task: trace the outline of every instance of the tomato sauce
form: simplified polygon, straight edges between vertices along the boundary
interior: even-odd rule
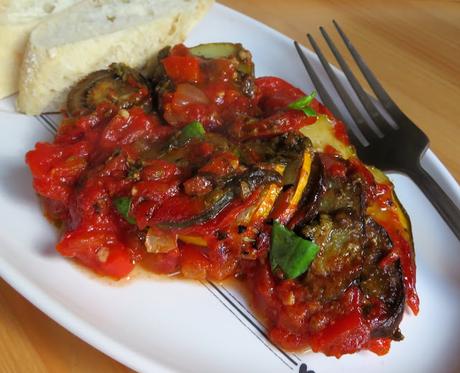
[[[266,321],[271,340],[287,350],[308,348],[338,357],[365,348],[381,355],[389,351],[390,339],[372,337],[369,323],[363,315],[361,289],[351,285],[340,298],[325,307],[317,300],[309,298],[308,291],[297,279],[280,279],[272,273],[267,256],[270,249],[271,221],[265,217],[287,216],[290,194],[281,192],[280,200],[270,215],[260,213],[248,230],[246,218],[265,194],[269,180],[252,184],[249,179],[239,179],[237,194],[232,177],[250,172],[250,167],[244,163],[239,148],[243,142],[268,139],[314,124],[317,118],[289,108],[289,104],[306,94],[278,77],[255,78],[252,92],[242,90],[234,61],[227,59],[206,59],[194,56],[182,45],[178,45],[160,62],[173,88],[159,93],[159,111],[146,110],[137,106],[121,109],[112,103],[103,102],[90,114],[64,118],[53,143],[38,143],[25,157],[32,174],[34,188],[43,200],[46,216],[62,226],[64,231],[56,249],[63,256],[72,258],[99,274],[117,279],[127,276],[137,264],[155,273],[166,274],[179,273],[186,278],[220,280],[238,275],[251,294],[253,306]],[[366,191],[370,208],[381,210],[378,221],[387,231],[393,243],[393,251],[381,261],[382,266],[400,259],[409,306],[418,312],[418,300],[415,290],[415,268],[409,234],[403,231],[394,206],[387,206],[393,199],[391,185],[375,183],[374,178],[359,160],[354,159],[355,171],[367,181]],[[207,135],[195,135],[179,146],[181,130],[192,122],[201,122]],[[343,178],[348,171],[341,163],[326,162],[329,172]],[[349,143],[344,125],[335,120],[334,135],[345,144]],[[317,113],[332,116],[316,99],[310,105]],[[336,155],[336,150],[329,146],[323,151]],[[259,157],[253,149],[253,159]]]

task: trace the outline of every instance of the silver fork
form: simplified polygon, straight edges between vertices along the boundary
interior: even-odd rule
[[[307,36],[322,65],[356,126],[354,127],[344,120],[345,115],[337,108],[312,65],[296,41],[294,45],[314,85],[324,104],[339,118],[347,124],[349,136],[357,151],[359,157],[366,163],[377,167],[385,171],[399,171],[406,174],[418,185],[452,230],[460,240],[460,210],[434,179],[420,164],[420,160],[428,147],[429,139],[398,107],[386,92],[351,43],[336,21],[333,22],[338,32],[360,70],[388,115],[393,119],[397,127],[393,125],[380,113],[375,104],[375,99],[367,94],[354,75],[324,28],[320,26],[320,31],[365,110],[375,125],[370,124],[363,116],[325,58],[314,38],[309,33]]]

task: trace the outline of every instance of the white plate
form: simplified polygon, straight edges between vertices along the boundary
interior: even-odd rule
[[[408,178],[400,175],[391,175],[400,198],[412,219],[417,256],[417,286],[421,300],[420,313],[416,318],[407,312],[401,325],[405,341],[393,344],[390,353],[381,358],[367,351],[337,359],[314,353],[293,354],[282,352],[268,342],[260,325],[247,310],[237,291],[212,284],[167,279],[140,277],[116,286],[88,274],[58,255],[53,249],[58,234],[44,218],[31,185],[31,177],[24,163],[24,155],[37,141],[51,139],[51,135],[37,118],[12,113],[12,99],[0,101],[0,126],[3,134],[0,139],[0,203],[1,208],[0,243],[0,273],[3,278],[40,309],[82,339],[128,366],[141,371],[248,372],[273,372],[313,370],[318,373],[354,371],[387,372],[412,371],[416,372],[453,371],[460,367],[458,348],[460,341],[460,244],[424,196]],[[224,41],[241,42],[253,52],[258,76],[267,75],[280,76],[309,92],[312,88],[305,77],[304,70],[296,55],[290,39],[245,16],[216,4],[187,40],[189,46],[201,42]],[[437,158],[429,150],[423,162],[456,200],[460,200],[459,187]]]

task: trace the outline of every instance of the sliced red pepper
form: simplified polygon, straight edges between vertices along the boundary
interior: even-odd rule
[[[255,80],[257,91],[256,100],[257,104],[264,114],[265,116],[274,114],[278,111],[286,108],[291,103],[301,97],[305,96],[305,93],[301,90],[295,87],[284,80],[276,77],[260,77]]]
[[[140,107],[135,107],[129,110],[126,110],[113,117],[112,119],[103,130],[100,141],[100,145],[107,148],[113,148],[132,143],[140,139],[153,138],[157,138],[156,129],[160,126],[158,118],[153,115],[147,115]]]
[[[163,160],[158,160],[157,159],[153,160],[145,161],[140,176],[143,181],[166,181],[171,179],[179,175],[180,171],[178,167],[173,163]]]
[[[192,56],[183,56],[171,55],[161,60],[161,62],[166,70],[166,74],[176,83],[186,82],[195,83],[199,82],[200,78],[200,69],[199,62],[197,58]]]
[[[212,174],[216,176],[223,176],[227,175],[236,170],[239,164],[239,160],[237,156],[230,152],[222,152],[222,153],[215,154],[207,164],[200,168],[198,172],[202,174]]]
[[[72,186],[86,167],[89,153],[91,145],[85,141],[81,141],[74,144],[68,145],[61,145],[45,143],[37,143],[35,149],[26,153],[26,162],[30,167],[34,180],[34,189],[41,195],[48,198],[65,203],[68,199]]]
[[[114,233],[106,231],[95,231],[77,230],[66,234],[57,246],[57,250],[64,256],[75,258],[82,263],[99,273],[119,279],[129,274],[135,265],[133,258],[128,248],[120,242]]]

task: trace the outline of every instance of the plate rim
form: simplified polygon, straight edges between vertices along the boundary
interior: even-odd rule
[[[173,372],[174,368],[154,359],[149,358],[142,354],[134,351],[125,344],[118,342],[76,315],[69,309],[47,294],[45,290],[36,285],[0,255],[0,276],[14,289],[41,311],[61,326],[86,343],[129,368],[142,371]],[[441,176],[441,186],[455,199],[460,202],[460,187],[453,176],[432,150],[428,149],[423,157],[426,164],[440,172]],[[230,15],[244,20],[259,28],[263,28],[273,36],[291,44],[293,40],[279,31],[245,14],[219,3],[214,3],[213,7]],[[303,47],[307,52],[312,53],[309,49]],[[7,242],[5,246],[11,246]]]

